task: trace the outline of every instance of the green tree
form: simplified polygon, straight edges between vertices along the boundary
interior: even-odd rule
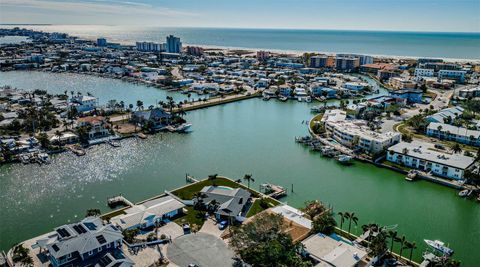
[[[390,238],[391,242],[390,249],[391,252],[393,252],[393,246],[395,241],[396,243],[396,239],[398,235],[397,231],[391,230],[390,229],[387,233],[387,237]]]
[[[388,250],[387,245],[387,235],[385,232],[381,231],[376,235],[372,237],[368,245],[369,253],[369,255],[373,257],[380,256],[384,255]]]
[[[345,218],[349,220],[349,224],[348,231],[350,234],[352,222],[356,225],[358,225],[358,216],[357,218],[354,212],[350,213],[351,212],[345,212]]]
[[[399,256],[401,259],[403,251],[404,250],[404,246],[405,242],[407,242],[406,238],[403,234],[401,237],[397,237],[396,240],[396,242],[400,243],[400,249]]]
[[[247,181],[248,187],[249,190],[250,188],[250,182],[253,182],[251,183],[255,182],[254,177],[253,179],[252,174],[245,174],[243,179],[246,181]]]
[[[231,228],[232,236],[229,243],[232,248],[243,261],[254,267],[263,267],[292,266],[296,267],[311,266],[308,262],[304,262],[297,252],[300,248],[300,245],[294,244],[290,235],[285,233],[286,227],[282,216],[278,214],[268,213],[260,213],[254,217],[252,221],[239,227],[235,227]]]
[[[336,225],[337,225],[336,221],[334,218],[333,213],[329,210],[327,211],[326,211],[321,214],[314,217],[312,223],[312,227],[314,232],[319,232],[324,234],[327,235],[334,233]]]
[[[96,217],[100,215],[101,215],[101,211],[98,209],[88,209],[86,213],[86,217],[88,217],[92,216]]]
[[[454,153],[458,153],[462,152],[462,148],[461,147],[458,143],[454,143],[451,148]]]
[[[40,144],[42,148],[47,149],[50,147],[50,141],[47,134],[43,132],[37,135],[38,142],[40,143]]]

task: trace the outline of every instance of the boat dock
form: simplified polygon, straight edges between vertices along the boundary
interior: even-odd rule
[[[193,183],[200,182],[192,176],[188,174],[185,175],[186,183]]]
[[[108,198],[107,201],[108,206],[113,207],[120,205],[129,206],[134,206],[134,204],[127,199],[122,195],[120,193],[120,195]]]
[[[287,195],[287,190],[283,187],[281,186],[268,183],[266,183],[260,185],[260,192],[270,197],[277,199],[281,198]]]

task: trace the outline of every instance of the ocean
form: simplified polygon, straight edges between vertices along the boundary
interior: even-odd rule
[[[175,28],[123,26],[89,25],[26,25],[22,27],[52,32],[64,32],[84,38],[93,39],[100,37],[104,37],[113,42],[132,44],[138,41],[145,41],[164,42],[166,36],[172,34],[181,38],[183,43],[187,44],[233,48],[265,49],[301,52],[352,53],[408,57],[435,57],[455,59],[480,59],[480,33],[458,33],[370,31],[324,30],[278,29],[242,29],[236,28],[232,29],[220,28]]]

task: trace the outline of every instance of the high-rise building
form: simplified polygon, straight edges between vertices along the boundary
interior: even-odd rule
[[[204,51],[202,47],[194,46],[187,46],[186,48],[187,54],[195,56],[200,56],[202,55]]]
[[[150,42],[136,42],[136,47],[138,51],[149,52],[161,52],[165,51],[165,44]]]
[[[107,40],[104,38],[98,38],[97,41],[97,46],[98,46],[102,47],[107,46]]]
[[[314,56],[310,57],[310,62],[309,66],[312,68],[322,68],[327,67],[328,56],[324,55],[317,55],[319,56]]]
[[[357,69],[360,65],[360,61],[359,58],[349,57],[338,57],[337,55],[336,60],[336,68],[337,70],[350,71]]]
[[[257,51],[256,56],[259,61],[265,61],[269,59],[270,57],[270,52],[261,50],[262,51]]]
[[[172,35],[168,35],[166,39],[166,52],[171,53],[181,53],[182,51],[182,44],[179,37],[176,37]]]

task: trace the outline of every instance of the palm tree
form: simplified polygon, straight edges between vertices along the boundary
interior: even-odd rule
[[[417,248],[417,246],[415,242],[407,242],[406,241],[405,246],[406,249],[410,249],[409,261],[411,262],[412,260],[413,250]]]
[[[54,135],[58,138],[57,142],[59,143],[57,144],[61,144],[61,140],[62,134],[59,130],[56,130]]]
[[[406,238],[403,234],[401,237],[397,237],[395,241],[400,243],[400,250],[399,255],[401,259],[404,247],[405,242],[407,242]]]
[[[345,220],[345,216],[344,212],[339,212],[338,214],[340,217],[340,229],[342,229],[343,224]]]
[[[354,212],[351,213],[347,212],[346,213],[346,218],[349,219],[349,224],[348,231],[350,234],[352,222],[353,221],[355,225],[358,225],[358,217],[356,217]]]
[[[461,146],[457,143],[455,143],[452,147],[453,152],[456,153],[460,153],[462,150]]]
[[[137,100],[136,104],[137,108],[137,110],[143,110],[143,102],[141,100]]]
[[[252,174],[245,174],[244,178],[243,179],[247,181],[248,185],[248,189],[250,189],[250,182],[255,182],[254,177],[253,179]]]
[[[393,248],[394,242],[396,242],[397,235],[398,235],[397,231],[389,230],[388,232],[388,236],[391,240],[391,244],[390,251],[393,252]]]
[[[208,211],[212,212],[215,211],[220,203],[214,199],[208,203]]]

